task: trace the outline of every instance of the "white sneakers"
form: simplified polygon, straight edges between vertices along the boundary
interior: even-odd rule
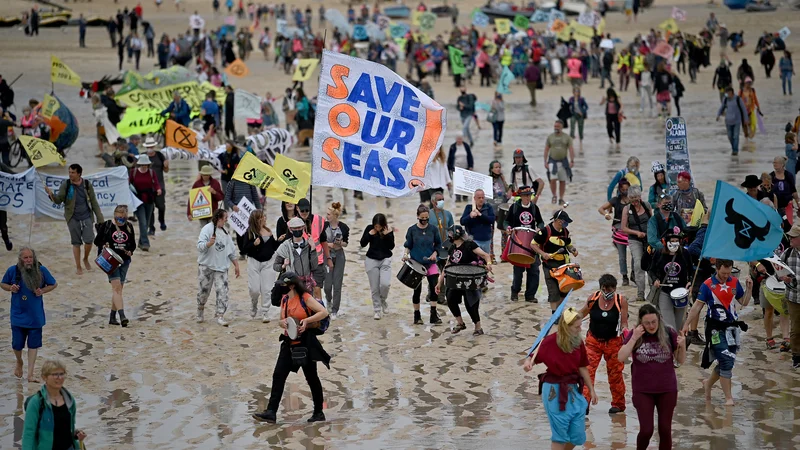
[[[267,314],[265,312],[264,315],[262,317],[262,323],[266,323],[265,324],[270,322],[270,319],[269,319]]]
[[[330,314],[329,314],[331,322],[337,319],[338,317],[338,313],[332,313]]]
[[[203,323],[204,321],[204,310],[202,309],[198,309],[197,312],[196,322],[199,323]]]
[[[227,327],[228,327],[229,323],[222,317],[224,316],[218,316],[217,318],[217,322],[220,326]]]
[[[386,304],[382,305],[382,311],[383,315],[388,315],[389,313],[389,309],[388,305],[384,305]]]
[[[374,315],[374,320],[380,320],[381,318],[381,314],[379,312],[375,312]]]

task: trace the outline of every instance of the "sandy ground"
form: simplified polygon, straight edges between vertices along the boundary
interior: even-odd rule
[[[78,425],[86,431],[90,448],[425,448],[549,448],[549,427],[536,391],[536,378],[521,371],[520,360],[550,312],[546,304],[510,303],[511,270],[506,263],[498,267],[496,282],[481,305],[486,336],[450,335],[447,326],[411,326],[411,291],[394,280],[390,297],[392,315],[374,322],[358,238],[374,212],[386,212],[392,224],[404,231],[412,223],[416,197],[386,201],[369,197],[356,203],[361,219],[351,213],[342,219],[352,229],[344,286],[343,315],[322,339],[333,358],[331,371],[321,370],[328,423],[306,425],[312,402],[303,377],[291,375],[276,426],[254,423],[249,414],[265,407],[278,346],[278,326],[250,321],[246,278],[231,281],[230,328],[195,323],[197,224],[186,222],[183,205],[197,170],[191,164],[174,164],[167,178],[169,230],[156,234],[149,253],[136,252],[125,292],[126,310],[133,321],[128,329],[107,326],[110,292],[106,277],[97,269],[80,277],[75,276],[64,222],[33,222],[30,242],[60,284],[45,300],[48,322],[40,358],[59,357],[69,365],[67,385],[78,399]],[[733,383],[737,407],[724,408],[718,387],[709,405],[702,398],[700,352],[692,346],[687,363],[678,370],[680,394],[673,430],[675,448],[796,448],[800,441],[800,384],[787,355],[764,350],[760,312],[749,306],[743,316],[752,325],[738,358]],[[629,119],[623,126],[623,149],[615,151],[606,139],[597,79],[583,89],[590,105],[586,142],[576,161],[575,181],[568,186],[569,211],[576,220],[571,228],[588,286],[577,295],[585,299],[602,273],[619,274],[616,251],[610,244],[609,224],[595,210],[604,201],[607,182],[631,154],[642,159],[643,177],[650,184],[649,162],[664,159],[663,122],[638,112],[635,89],[621,94]],[[719,99],[711,87],[711,69],[702,70],[696,86],[683,77],[687,90],[682,106],[688,126],[693,172],[709,202],[717,179],[739,184],[747,174],[771,170],[771,157],[783,153],[783,125],[794,117],[798,101],[781,95],[778,77],[766,81],[756,65],[756,85],[769,132],[746,144],[738,158],[731,158],[723,125],[713,121]],[[25,74],[15,85],[18,103],[49,91],[49,55],[55,54],[87,80],[116,72],[116,58],[104,29],[89,29],[87,49],[78,49],[77,29],[43,29],[39,38],[26,38],[18,29],[0,29],[0,66],[6,79]],[[490,128],[479,131],[475,148],[476,166],[482,172],[495,157],[509,166],[514,148],[523,147],[537,172],[560,97],[568,95],[567,86],[547,87],[539,96],[540,107],[529,107],[526,87],[512,85],[503,147],[492,149]],[[611,399],[602,366],[596,383],[601,403],[588,415],[588,448],[634,448],[639,426],[628,390],[628,410],[612,419],[606,413]],[[14,379],[12,352],[0,352],[0,448],[20,446],[23,420],[22,402],[40,386]],[[681,27],[695,33],[712,10],[733,30],[745,29],[749,50],[759,32],[787,26],[800,31],[800,15],[787,9],[757,15],[689,3],[689,20]],[[89,104],[77,98],[77,89],[56,85],[56,91],[85,125],[67,160],[83,164],[89,173],[98,170]],[[195,6],[212,26],[223,21],[211,18],[211,1],[185,3],[187,12],[178,13],[167,3],[157,15],[152,3],[145,4],[145,18],[153,20],[157,33],[183,31]],[[253,74],[236,85],[259,93],[280,93],[290,81],[256,54],[248,63]],[[667,19],[672,6],[659,4],[629,26],[619,14],[608,16],[609,31],[625,41]],[[9,226],[16,246],[28,243],[30,217],[11,215]],[[76,11],[107,16],[123,5],[98,1],[75,4]],[[449,80],[433,84],[437,100],[453,109],[456,92]],[[9,0],[0,5],[0,15],[15,14],[31,5],[27,2]],[[339,194],[318,187],[313,198],[317,211]],[[490,101],[491,89],[472,86],[480,101]],[[16,252],[0,255],[0,266],[15,264]],[[450,120],[447,143],[458,133],[457,120]],[[8,301],[0,302],[0,321],[8,321]],[[269,224],[277,218],[275,201],[268,202]],[[0,333],[0,347],[10,348],[10,332]],[[758,61],[749,51],[732,55],[736,67],[743,56]],[[308,160],[308,149],[295,149],[290,156]],[[448,203],[448,208],[459,217],[464,205]],[[462,4],[462,23],[473,1]],[[143,58],[143,72],[156,61]],[[796,37],[792,34],[787,45],[796,50]],[[621,288],[622,293],[635,296],[635,288]],[[543,216],[555,209],[544,201]],[[397,254],[392,267],[396,274],[400,264]],[[316,90],[315,82],[308,82],[307,91]],[[547,296],[542,284],[538,297]],[[444,32],[445,20],[436,23]]]

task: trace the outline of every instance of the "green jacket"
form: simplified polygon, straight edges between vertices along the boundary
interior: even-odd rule
[[[65,180],[60,186],[57,192],[52,194],[51,199],[56,205],[64,204],[64,215],[67,222],[71,219],[74,212],[75,202],[75,198],[73,185],[71,181]],[[92,185],[88,180],[83,179],[84,186],[86,190],[89,201],[90,213],[93,213],[96,218],[96,223],[101,223],[105,222],[100,208],[98,204],[96,195]]]
[[[43,384],[39,392],[27,398],[25,402],[25,416],[22,440],[22,450],[52,450],[54,443],[54,417],[52,408],[45,385]],[[73,396],[63,387],[61,393],[69,410],[71,418],[71,430],[74,438],[75,432],[76,405]],[[73,438],[73,448],[80,449],[78,440]]]

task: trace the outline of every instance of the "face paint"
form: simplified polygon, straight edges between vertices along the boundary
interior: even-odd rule
[[[667,249],[671,252],[675,252],[679,249],[680,245],[680,243],[674,242],[670,242],[668,243],[667,244]]]

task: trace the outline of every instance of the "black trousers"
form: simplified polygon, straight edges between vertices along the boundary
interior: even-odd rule
[[[475,303],[474,306],[470,306],[469,302],[466,297],[467,295],[467,291],[463,289],[447,289],[447,301],[448,307],[455,318],[461,317],[461,312],[459,304],[462,300],[464,304],[472,322],[476,323],[480,322],[479,310],[480,300]],[[480,296],[480,291],[478,291],[473,294]]]
[[[290,345],[286,343],[281,345],[280,352],[274,369],[270,396],[267,409],[271,411],[277,412],[283,392],[285,387],[285,383],[293,367],[293,362],[291,354]],[[323,393],[322,386],[317,369],[317,362],[311,361],[301,367],[311,392],[314,406],[314,412],[322,412],[323,408]]]
[[[162,194],[155,197],[155,206],[153,214],[152,214],[149,222],[150,230],[155,231],[155,221],[156,209],[158,213],[158,220],[160,224],[165,224],[165,193],[162,186]]]
[[[428,275],[426,277],[428,284],[429,295],[431,299],[436,299],[438,298],[435,292],[435,288],[438,281],[438,275]],[[413,304],[420,304],[420,301],[422,289],[422,282],[420,285],[415,289],[413,293],[412,300]]]
[[[620,143],[621,135],[621,126],[618,114],[606,114],[606,122],[608,137],[611,138],[615,138],[616,143]]]
[[[7,212],[3,210],[0,210],[0,233],[4,242],[8,242],[9,240],[7,220]]]
[[[229,120],[226,119],[225,124],[225,134],[226,138],[232,139],[236,139],[235,123],[233,119],[233,117]]]
[[[680,101],[680,97],[673,97],[673,99],[676,109],[677,116],[681,116],[681,111],[679,101]]]

